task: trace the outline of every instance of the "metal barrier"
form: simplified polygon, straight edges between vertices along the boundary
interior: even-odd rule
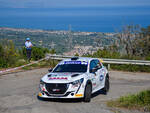
[[[48,60],[50,58],[48,56],[44,58],[37,61],[32,62],[28,64],[23,65],[18,67],[6,69],[4,70],[0,70],[0,75],[5,73],[8,72],[14,71],[20,69],[24,67],[29,66],[33,64],[35,64],[39,62],[44,60]]]
[[[104,61],[102,62],[108,64],[108,70],[110,68],[110,64],[124,64],[139,65],[143,65],[150,66],[150,61],[142,60],[135,60],[121,59],[114,59],[100,58],[101,59]],[[47,54],[47,56],[51,59],[58,60],[62,60],[67,58],[71,58],[75,56],[69,56],[59,55],[55,55]]]
[[[143,65],[150,66],[150,61],[140,60],[134,60],[120,59],[112,59],[102,58],[98,58],[103,60],[103,63],[109,64],[108,65],[108,69],[110,69],[110,64],[126,64],[139,65]],[[1,74],[12,71],[23,68],[24,67],[37,63],[41,61],[51,59],[58,60],[62,60],[67,58],[71,58],[75,56],[69,56],[59,55],[55,55],[47,54],[45,58],[39,60],[25,65],[17,67],[4,70],[0,70],[0,74]]]

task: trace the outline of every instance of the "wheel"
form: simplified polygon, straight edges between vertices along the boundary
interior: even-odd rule
[[[85,88],[84,97],[84,102],[90,102],[91,100],[91,98],[92,88],[90,84],[87,84]]]
[[[109,81],[109,77],[106,77],[104,89],[103,87],[102,91],[103,91],[106,96],[107,94],[107,93],[109,90],[110,86]]]

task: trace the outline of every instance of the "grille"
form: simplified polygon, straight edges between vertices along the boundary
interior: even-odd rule
[[[46,83],[45,85],[47,90],[49,94],[63,94],[67,91],[68,87],[68,85],[66,84],[58,84],[50,83]]]

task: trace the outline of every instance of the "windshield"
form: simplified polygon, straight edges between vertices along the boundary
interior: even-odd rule
[[[61,64],[56,67],[53,72],[86,72],[87,70],[87,64],[83,63],[85,64],[78,63],[74,63],[70,62],[72,63],[67,63]]]

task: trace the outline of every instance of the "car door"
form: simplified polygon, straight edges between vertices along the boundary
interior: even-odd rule
[[[99,81],[98,83],[99,75],[98,77],[99,74],[98,69],[99,71],[98,61],[96,60],[92,60],[90,63],[90,68],[89,69],[91,70],[89,70],[92,80],[92,82],[93,90],[97,88],[99,85]]]
[[[97,59],[95,60],[96,64],[96,70],[98,70],[94,73],[96,73],[96,82],[98,89],[100,87],[104,79],[104,75],[102,71],[103,71],[103,67],[99,60]]]
[[[89,73],[91,77],[92,85],[92,89],[95,90],[96,86],[96,81],[95,74],[96,73],[92,72],[92,70],[96,65],[93,59],[90,63],[89,69]]]

